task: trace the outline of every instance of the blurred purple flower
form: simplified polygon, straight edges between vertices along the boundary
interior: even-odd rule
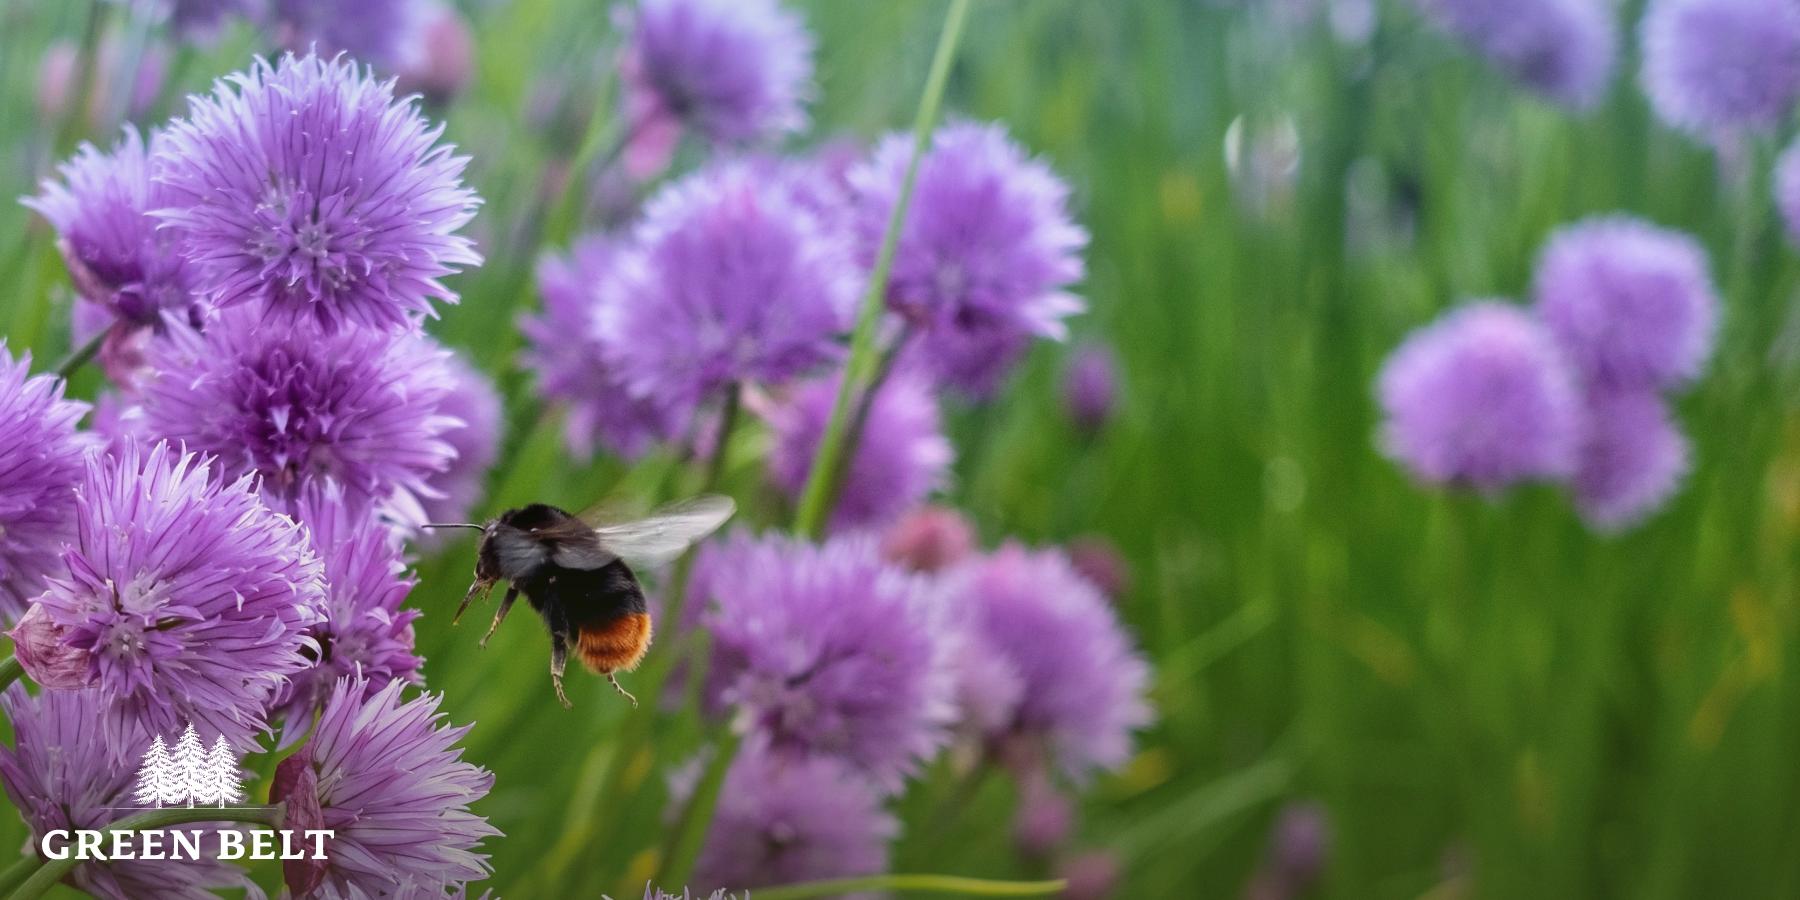
[[[1800,91],[1800,5],[1788,0],[1652,0],[1642,20],[1643,85],[1658,116],[1673,126],[1708,136],[1724,131],[1775,127],[1787,117]]]
[[[602,279],[610,276],[619,245],[607,237],[592,235],[577,240],[567,257],[551,255],[541,259],[537,271],[538,286],[544,302],[541,315],[522,319],[519,326],[529,342],[522,362],[535,373],[538,393],[545,398],[567,404],[564,439],[571,454],[585,458],[592,455],[597,445],[626,458],[640,456],[656,442],[677,436],[685,423],[677,411],[630,394],[618,369],[608,363],[593,325],[602,296],[597,287]]]
[[[1130,564],[1108,538],[1096,534],[1077,537],[1069,542],[1067,551],[1071,564],[1080,575],[1085,578],[1115,603],[1129,593],[1131,582]]]
[[[136,755],[150,744],[151,735],[138,726],[113,735],[94,725],[108,714],[108,701],[100,691],[45,691],[34,697],[17,684],[5,691],[0,703],[15,735],[12,747],[0,746],[0,783],[32,833],[31,846],[52,830],[101,829],[135,812]],[[216,896],[208,888],[255,888],[242,870],[212,858],[171,860],[117,858],[79,863],[63,880],[78,890],[110,900],[170,900]],[[183,831],[212,831],[215,826],[174,826]]]
[[[168,0],[170,15],[169,23],[173,31],[186,40],[204,42],[212,40],[226,24],[229,17],[234,15],[247,17],[260,14],[264,0]]]
[[[170,62],[168,49],[159,42],[148,43],[132,56],[127,54],[127,42],[119,31],[108,31],[101,37],[93,59],[88,92],[80,108],[81,120],[91,132],[111,131],[124,120],[136,119],[148,113],[159,98],[167,76]],[[74,96],[80,81],[81,54],[74,42],[59,39],[49,45],[39,63],[37,100],[38,110],[48,122],[59,122],[68,118],[79,99]],[[127,77],[120,74],[125,65],[135,66]]]
[[[420,93],[429,104],[446,105],[466,89],[474,75],[474,38],[468,22],[456,8],[443,0],[418,0],[419,12],[401,54],[401,64],[396,87],[400,93]]]
[[[957,122],[941,128],[921,166],[897,249],[887,293],[888,306],[915,328],[926,332],[923,352],[943,380],[977,396],[989,392],[1031,337],[1064,337],[1064,318],[1085,308],[1066,288],[1082,277],[1086,232],[1069,217],[1069,188],[1043,163],[1029,157],[998,125]],[[857,235],[862,262],[872,264],[896,201],[914,143],[908,134],[884,138],[867,161],[848,176],[858,195]]]
[[[1607,0],[1415,0],[1425,15],[1443,30],[1457,38],[1509,76],[1561,104],[1577,110],[1592,108],[1605,96],[1616,60],[1618,39],[1612,4]]]
[[[437,896],[489,876],[487,857],[476,849],[482,839],[501,834],[468,806],[490,792],[493,773],[463,760],[456,744],[470,728],[441,726],[440,695],[424,695],[402,703],[402,682],[394,681],[371,695],[361,679],[341,679],[330,695],[307,744],[277,765],[269,799],[289,803],[289,827],[334,829],[328,860],[305,860],[285,866],[285,883],[297,897],[317,889],[324,896]]]
[[[1534,286],[1537,313],[1585,384],[1595,388],[1670,388],[1696,378],[1712,348],[1718,306],[1704,249],[1690,235],[1621,216],[1590,219],[1559,229],[1546,244],[1537,264]]]
[[[602,279],[595,331],[633,395],[670,408],[689,409],[715,398],[732,383],[783,383],[819,367],[838,356],[835,336],[846,329],[858,279],[846,245],[794,200],[785,185],[768,180],[746,163],[727,163],[691,175],[663,189],[650,202],[630,248],[617,257],[613,277]]]
[[[937,402],[925,383],[898,373],[883,385],[871,405],[860,439],[842,475],[838,497],[830,520],[833,531],[884,527],[946,483],[955,451],[941,429]],[[785,400],[766,412],[774,437],[767,463],[772,481],[791,499],[798,500],[809,476],[840,385],[840,376],[819,379],[800,386]]]
[[[1115,769],[1127,761],[1132,749],[1132,732],[1151,721],[1146,699],[1148,666],[1132,646],[1111,605],[1056,551],[1031,551],[1010,543],[985,559],[974,560],[947,574],[942,600],[951,620],[962,623],[964,644],[958,652],[1002,660],[1021,689],[1014,707],[1002,718],[993,709],[970,710],[969,699],[992,693],[990,685],[966,683],[960,688],[964,711],[1001,724],[986,735],[991,742],[1029,742],[1069,778],[1082,779],[1096,769]],[[1010,677],[990,670],[990,677],[1002,677],[1001,688],[1007,690]],[[958,666],[959,674],[966,676],[980,671]]]
[[[504,424],[501,397],[488,377],[459,356],[454,354],[446,358],[451,387],[438,404],[438,413],[460,422],[441,435],[455,453],[448,468],[431,476],[427,485],[439,496],[426,498],[423,503],[427,519],[437,522],[462,521],[483,497],[488,473],[497,457]]]
[[[1076,349],[1064,374],[1063,387],[1063,402],[1068,415],[1081,431],[1091,435],[1101,430],[1110,419],[1117,401],[1118,387],[1117,362],[1111,350],[1103,345],[1087,344]]]
[[[962,513],[949,506],[922,505],[907,513],[889,527],[883,537],[881,550],[884,558],[907,569],[924,573],[935,573],[956,564],[974,552],[976,545],[974,527]]]
[[[1032,859],[1047,859],[1066,843],[1073,828],[1075,813],[1070,799],[1059,790],[1047,773],[1037,770],[1023,776],[1018,787],[1019,795],[1013,821],[1013,838],[1021,853]]]
[[[130,327],[161,327],[164,312],[195,321],[199,311],[192,288],[191,269],[180,256],[170,234],[159,230],[151,211],[169,201],[168,191],[151,180],[150,159],[165,141],[161,133],[152,131],[148,144],[129,126],[110,152],[84,143],[73,158],[58,166],[59,180],[44,179],[40,194],[21,201],[47,219],[59,234],[58,245],[80,296],[105,308]]]
[[[286,723],[288,736],[297,738],[312,726],[312,719],[343,678],[357,678],[367,699],[393,681],[420,685],[423,660],[415,653],[413,623],[420,611],[401,607],[416,581],[406,570],[396,536],[377,519],[347,505],[334,490],[314,488],[297,505],[297,516],[307,530],[311,546],[323,563],[325,594],[324,619],[306,631],[316,643],[308,668],[294,674],[276,694],[271,719]]]
[[[217,479],[210,463],[160,443],[146,452],[131,446],[116,456],[90,457],[78,495],[77,533],[63,553],[67,574],[49,578],[47,591],[37,599],[68,646],[90,655],[90,679],[104,691],[111,707],[101,723],[119,749],[139,725],[156,734],[171,733],[188,721],[244,750],[266,727],[263,710],[286,679],[311,665],[305,654],[317,651],[304,631],[322,619],[324,598],[320,564],[296,523],[267,509],[258,499],[248,476],[226,484]]]
[[[1638,390],[1602,391],[1588,394],[1588,421],[1573,482],[1577,508],[1590,527],[1603,533],[1618,532],[1637,524],[1661,506],[1675,491],[1689,467],[1688,443],[1671,418],[1665,402],[1653,392]]]
[[[622,12],[620,26],[630,34],[622,74],[636,111],[634,128],[663,118],[685,123],[711,141],[746,142],[800,131],[808,121],[803,105],[811,95],[813,40],[799,16],[773,0],[641,0]]]
[[[269,0],[271,6],[266,17],[275,43],[299,55],[313,51],[325,59],[344,52],[356,62],[386,69],[396,66],[401,60],[406,41],[413,28],[417,5],[414,0]]]
[[[436,496],[430,481],[450,467],[455,451],[445,436],[463,423],[438,411],[454,382],[446,363],[449,354],[421,335],[354,330],[321,336],[308,327],[269,327],[254,310],[231,310],[210,323],[204,335],[178,328],[152,345],[140,393],[148,432],[216,456],[226,477],[253,472],[261,476],[260,488],[279,502],[292,501],[307,485],[330,478],[343,487],[347,501],[358,506],[379,503],[404,524],[424,521],[420,499]]]
[[[458,300],[438,279],[481,261],[470,240],[455,233],[472,219],[479,199],[459,181],[466,161],[438,142],[443,126],[431,127],[411,101],[396,102],[390,82],[379,82],[347,60],[289,56],[274,66],[260,60],[247,71],[218,82],[212,96],[190,97],[190,120],[174,122],[155,155],[158,181],[166,186],[169,204],[155,213],[178,232],[202,293],[221,307],[254,301],[279,328],[312,318],[328,332],[354,326],[394,330],[415,328],[419,317],[434,315],[431,299]],[[357,7],[382,5],[359,0]]]
[[[1063,862],[1056,874],[1067,882],[1059,900],[1104,900],[1114,896],[1120,877],[1120,862],[1111,851],[1097,850],[1083,853],[1072,857]]]
[[[74,535],[77,506],[75,489],[82,476],[84,455],[95,443],[77,431],[78,422],[88,410],[87,404],[64,399],[64,382],[53,375],[30,376],[31,357],[27,352],[15,360],[0,341],[0,621],[15,622],[25,611],[27,602],[43,590],[43,577],[61,570],[60,546]]]
[[[1580,427],[1580,403],[1574,379],[1548,332],[1526,312],[1496,301],[1482,301],[1457,309],[1413,333],[1386,360],[1376,384],[1384,417],[1380,439],[1382,450],[1423,481],[1494,491],[1524,478],[1563,478],[1573,471]]]
[[[1273,825],[1263,864],[1245,897],[1257,900],[1292,900],[1306,895],[1317,883],[1329,859],[1331,840],[1330,821],[1324,808],[1315,803],[1297,802],[1284,806]]]
[[[706,703],[714,713],[735,709],[750,729],[749,743],[799,758],[829,756],[842,758],[886,790],[897,790],[909,773],[943,744],[951,712],[949,684],[937,635],[943,629],[924,580],[882,562],[872,538],[834,538],[819,546],[777,536],[754,538],[741,533],[703,548],[696,566],[690,603],[700,608],[699,621],[713,638],[713,660],[707,674]]]
[[[814,880],[876,874],[887,869],[888,845],[899,832],[898,822],[881,807],[881,798],[868,783],[839,760],[827,757],[797,759],[746,748],[733,759],[691,881],[703,890],[756,888]]]
[[[1780,156],[1777,162],[1773,179],[1776,204],[1783,218],[1790,241],[1800,245],[1800,138],[1796,138]]]

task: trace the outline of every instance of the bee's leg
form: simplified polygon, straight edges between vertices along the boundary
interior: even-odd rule
[[[478,593],[484,593],[491,590],[495,582],[477,577],[473,582],[458,607],[452,621],[453,625],[457,623]]]
[[[564,694],[563,678],[566,667],[568,652],[568,644],[565,630],[558,629],[551,632],[552,648],[551,673],[556,694],[558,699],[565,709],[572,709],[572,704]]]
[[[605,677],[617,691],[630,701],[631,705],[635,709],[638,705],[636,698],[620,684],[616,677],[614,672],[609,671],[605,673]]]
[[[510,610],[518,595],[520,589],[510,584],[496,612],[489,629],[479,643],[479,648],[484,648]]]

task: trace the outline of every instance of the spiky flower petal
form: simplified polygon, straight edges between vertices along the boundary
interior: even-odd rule
[[[13,622],[25,611],[26,602],[44,589],[43,577],[60,569],[59,547],[75,533],[76,491],[83,469],[82,457],[95,443],[77,432],[77,424],[88,409],[87,404],[63,399],[64,383],[52,375],[30,376],[31,355],[23,354],[16,361],[0,341],[0,621]]]

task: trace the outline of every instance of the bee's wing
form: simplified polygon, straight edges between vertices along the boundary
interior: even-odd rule
[[[659,508],[644,519],[594,528],[600,550],[638,566],[655,567],[673,560],[691,545],[719,528],[735,511],[735,503],[731,498],[719,495],[704,495]]]

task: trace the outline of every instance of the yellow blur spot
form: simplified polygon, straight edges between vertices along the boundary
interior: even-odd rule
[[[635,791],[652,769],[654,762],[652,755],[647,748],[640,748],[632,758],[624,775],[623,784],[627,792]]]
[[[1709,751],[1716,748],[1727,725],[1749,686],[1748,666],[1743,658],[1736,658],[1727,663],[1719,678],[1701,701],[1689,723],[1688,739],[1698,750]]]
[[[1127,796],[1150,790],[1168,781],[1174,770],[1174,760],[1166,747],[1154,746],[1145,749],[1134,757],[1115,781],[1121,792]]]
[[[660,860],[660,856],[656,848],[646,848],[633,856],[626,869],[624,880],[624,884],[646,884],[655,876]]]
[[[1745,643],[1748,668],[1747,674],[1752,683],[1768,680],[1779,673],[1781,660],[1780,647],[1781,628],[1774,610],[1751,584],[1739,586],[1732,596],[1730,604],[1731,617],[1739,635]]]
[[[1549,834],[1553,818],[1553,790],[1548,776],[1535,749],[1528,749],[1520,757],[1515,767],[1515,798],[1521,824],[1541,835]]]
[[[1159,198],[1163,217],[1169,225],[1188,225],[1198,221],[1203,209],[1203,195],[1198,179],[1189,171],[1171,170],[1164,173],[1159,189]]]

